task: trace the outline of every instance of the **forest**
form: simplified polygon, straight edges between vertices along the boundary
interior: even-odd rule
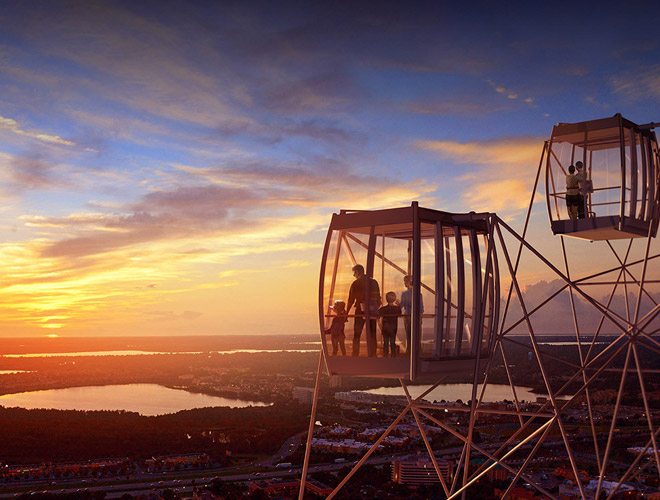
[[[89,460],[101,457],[124,457],[134,460],[143,459],[158,455],[190,453],[206,453],[215,461],[222,461],[236,453],[269,454],[277,450],[287,438],[305,429],[307,422],[307,409],[292,402],[265,407],[195,409],[167,415],[149,417],[130,412],[38,410],[0,407],[0,435],[3,462],[11,464],[30,464]]]

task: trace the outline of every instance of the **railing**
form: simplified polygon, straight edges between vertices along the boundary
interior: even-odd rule
[[[619,206],[622,202],[618,200],[617,201],[605,202],[588,202],[586,208],[588,213],[593,213],[591,209],[595,207],[614,206]],[[567,192],[565,191],[556,191],[554,192],[548,192],[549,197],[555,200],[565,200]],[[620,185],[615,186],[611,186],[595,188],[589,193],[607,191],[621,189]],[[564,219],[558,211],[557,218],[552,220],[568,220],[568,216]],[[627,199],[624,202],[624,206],[630,204],[631,200]],[[627,191],[631,191],[631,187],[624,187],[623,189]],[[607,214],[611,216],[616,214]]]

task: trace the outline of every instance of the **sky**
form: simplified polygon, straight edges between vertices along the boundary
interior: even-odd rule
[[[314,333],[318,331],[316,302],[321,251],[331,214],[342,208],[367,209],[419,204],[446,211],[492,210],[519,229],[525,214],[543,143],[556,122],[576,122],[620,113],[638,123],[660,121],[660,9],[651,2],[392,2],[12,1],[0,2],[0,336],[66,336]],[[556,260],[558,240],[551,235],[542,197],[537,197],[529,240]],[[571,254],[587,271],[597,269],[603,245],[571,241]],[[542,287],[556,277],[539,263],[529,265],[522,280],[525,287]]]

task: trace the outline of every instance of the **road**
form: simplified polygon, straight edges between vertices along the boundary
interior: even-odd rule
[[[213,480],[220,478],[225,481],[243,481],[289,477],[299,479],[301,472],[301,467],[293,467],[288,470],[279,470],[260,472],[231,474],[231,468],[218,469],[211,471],[199,471],[199,475],[193,478],[171,478],[159,480],[152,475],[131,480],[118,480],[113,483],[108,482],[101,484],[70,480],[66,486],[61,484],[55,485],[49,485],[44,482],[34,483],[30,486],[22,485],[22,488],[15,488],[10,492],[0,492],[0,498],[14,498],[24,493],[34,491],[61,494],[75,493],[83,490],[91,492],[96,491],[106,491],[106,498],[117,498],[126,493],[134,494],[171,489],[180,492],[191,492],[193,488],[210,484]],[[352,466],[356,461],[348,461],[338,464],[334,463],[314,464],[309,466],[309,473],[337,471],[347,466]],[[373,465],[390,463],[393,459],[402,459],[410,457],[410,455],[395,456],[389,455],[370,459],[366,462]],[[185,472],[190,475],[191,471]]]

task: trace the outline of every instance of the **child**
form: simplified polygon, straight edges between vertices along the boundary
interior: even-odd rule
[[[331,335],[333,350],[332,355],[336,357],[339,348],[341,349],[342,355],[346,356],[344,325],[347,321],[347,314],[345,308],[346,304],[342,301],[335,301],[332,308],[336,315],[332,320],[331,327],[324,332]]]
[[[392,358],[397,356],[396,338],[398,321],[398,317],[402,314],[401,307],[396,302],[397,298],[395,292],[388,292],[385,297],[386,299],[387,305],[383,306],[378,309],[378,315],[382,320],[381,329],[383,337],[383,353],[384,357],[388,357],[388,352],[391,352]]]

